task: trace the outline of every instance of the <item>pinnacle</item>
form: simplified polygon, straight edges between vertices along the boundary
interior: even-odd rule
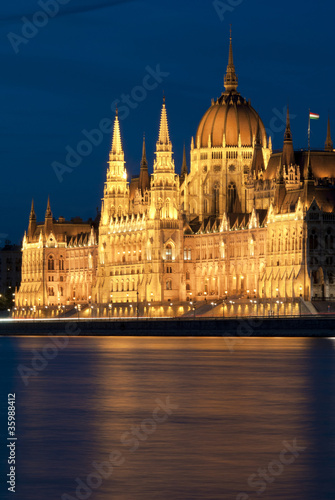
[[[113,135],[111,153],[115,154],[119,154],[123,152],[122,149],[122,144],[121,139],[120,128],[117,109],[116,108],[116,113],[114,123]]]
[[[224,77],[224,84],[226,92],[235,91],[236,91],[238,84],[238,78],[236,73],[234,64],[233,59],[233,54],[232,41],[231,30],[230,28],[230,33],[229,54],[228,63],[226,73]]]

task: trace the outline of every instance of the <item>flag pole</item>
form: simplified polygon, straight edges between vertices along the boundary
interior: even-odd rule
[[[309,107],[308,112],[308,152],[310,152],[311,148],[311,111]]]

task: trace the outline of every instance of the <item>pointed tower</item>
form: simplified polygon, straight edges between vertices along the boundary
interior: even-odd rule
[[[45,215],[46,220],[48,218],[52,218],[52,214],[50,204],[50,198],[48,195],[47,207]],[[32,203],[32,207],[33,209],[33,205]]]
[[[144,196],[145,191],[150,189],[150,181],[148,171],[148,164],[146,156],[145,137],[144,135],[143,138],[142,156],[140,168],[139,184],[139,188],[141,192],[142,196]]]
[[[153,301],[171,301],[180,300],[180,291],[181,275],[183,268],[183,221],[180,206],[180,188],[179,177],[175,172],[175,166],[173,158],[172,145],[170,140],[168,123],[164,96],[161,113],[158,140],[156,144],[155,158],[153,172],[151,179],[150,198],[146,237],[146,245],[149,250],[147,254],[150,262],[150,274],[145,285],[146,300]]]
[[[163,103],[161,113],[159,133],[159,135],[156,147],[156,152],[161,152],[168,151],[172,153],[172,144],[170,140],[169,135],[167,116],[165,102],[165,96],[163,96]]]
[[[166,109],[165,102],[165,97],[163,97],[163,102],[160,119],[159,136],[156,145],[155,159],[151,186],[151,203],[149,215],[150,218],[171,219],[176,219],[180,216],[178,214],[179,202],[179,180],[177,186],[177,177],[175,173],[175,165],[172,156],[172,144],[169,137],[169,132]]]
[[[184,143],[183,152],[183,160],[182,164],[180,180],[180,184],[182,184],[186,178],[188,174],[188,171],[186,159],[186,154],[185,145]]]
[[[274,201],[274,207],[277,212],[279,212],[286,194],[286,190],[284,176],[285,166],[287,172],[287,168],[291,165],[295,165],[295,160],[293,146],[292,135],[290,127],[289,107],[287,106],[286,128],[285,128],[283,148],[280,165],[279,165],[276,177],[276,187]]]
[[[48,195],[47,207],[45,215],[45,220],[44,224],[45,230],[45,235],[47,236],[52,232],[53,226],[53,217],[50,204],[50,199]]]
[[[287,167],[292,164],[294,165],[295,163],[294,151],[293,146],[292,135],[291,131],[290,126],[289,107],[287,105],[287,110],[286,127],[284,136],[284,140],[281,165],[285,165]]]
[[[28,231],[27,234],[28,238],[32,237],[35,231],[36,227],[36,216],[34,208],[34,200],[32,200],[31,209],[29,219]]]
[[[327,136],[325,144],[325,151],[330,152],[334,151],[333,150],[333,143],[331,138],[330,123],[330,119],[328,115],[327,130]]]
[[[117,108],[114,122],[112,143],[109,157],[106,184],[105,182],[104,197],[102,207],[102,212],[101,223],[105,225],[108,224],[111,216],[119,216],[128,213],[129,205],[129,186],[127,180],[127,173],[125,168],[124,153],[122,145],[119,120],[118,117],[118,111]]]
[[[236,73],[234,64],[233,59],[232,38],[231,31],[231,27],[230,30],[230,36],[229,55],[227,68],[226,73],[224,77],[224,81],[225,93],[236,92],[238,84],[238,78]]]
[[[255,140],[255,141],[252,164],[251,170],[254,175],[255,173],[256,179],[258,176],[258,174],[262,169],[264,172],[265,168],[263,154],[261,136],[260,131],[259,120],[258,118],[257,124],[257,128]]]

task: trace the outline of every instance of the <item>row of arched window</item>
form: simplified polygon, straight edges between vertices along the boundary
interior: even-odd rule
[[[51,254],[48,259],[48,270],[50,271],[54,271],[55,269],[55,260],[53,256]],[[64,260],[63,256],[60,256],[58,263],[58,267],[60,271],[64,271]]]

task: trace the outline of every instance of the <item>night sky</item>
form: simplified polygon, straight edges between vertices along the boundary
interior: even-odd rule
[[[323,148],[326,135],[326,123],[329,112],[335,143],[334,50],[334,3],[330,0],[320,3],[310,0],[295,2],[284,0],[279,2],[238,0],[208,1],[182,0],[176,1],[52,0],[49,9],[58,10],[56,15],[41,15],[43,0],[18,0],[0,4],[1,53],[0,104],[1,127],[0,140],[1,177],[0,247],[7,239],[19,244],[27,226],[31,201],[34,197],[38,221],[43,220],[49,194],[54,216],[94,218],[101,203],[111,136],[107,129],[95,138],[96,144],[90,153],[80,157],[75,168],[57,177],[53,167],[54,162],[66,164],[67,146],[75,150],[85,138],[83,130],[90,131],[114,117],[115,101],[132,92],[136,99],[130,98],[130,104],[118,103],[128,176],[138,174],[141,155],[142,138],[145,131],[150,172],[152,168],[163,92],[165,93],[170,130],[177,172],[180,172],[183,143],[186,143],[188,164],[190,142],[202,116],[211,103],[211,98],[221,95],[228,56],[229,24],[232,23],[234,60],[239,79],[238,89],[259,113],[267,130],[272,136],[274,149],[281,148],[284,130],[283,116],[287,102],[290,107],[293,140],[295,149],[307,147],[308,108],[320,115],[320,120],[312,123],[311,148]],[[147,76],[158,68],[163,75],[155,78]],[[32,20],[40,26],[28,25]],[[143,91],[143,84],[151,88]]]

